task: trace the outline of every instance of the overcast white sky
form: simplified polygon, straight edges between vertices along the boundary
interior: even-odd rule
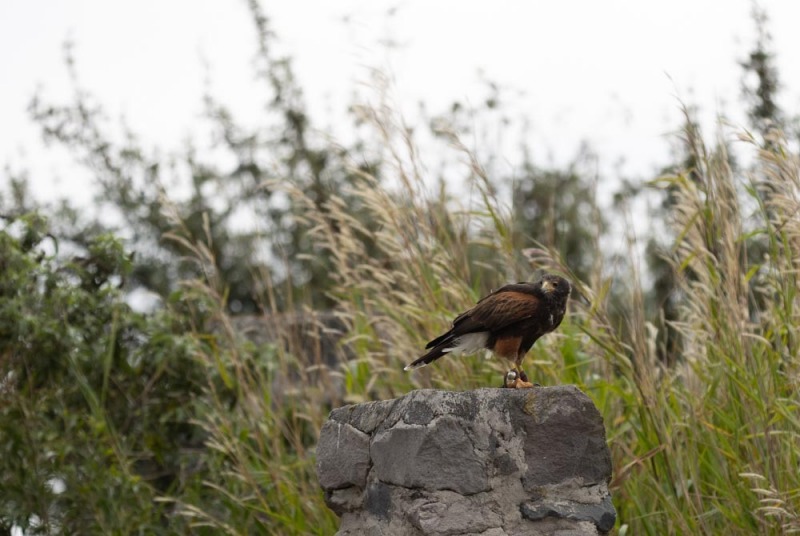
[[[368,79],[370,67],[386,70],[394,80],[394,94],[404,109],[413,110],[419,101],[427,101],[429,110],[440,110],[453,101],[479,102],[486,93],[478,75],[525,92],[517,101],[518,110],[532,120],[534,145],[540,160],[569,158],[582,140],[589,140],[606,166],[624,157],[623,174],[644,177],[666,162],[668,151],[667,135],[680,125],[677,96],[700,106],[704,123],[711,125],[717,112],[730,113],[739,97],[741,72],[735,60],[743,58],[755,41],[750,0],[645,2],[639,0],[491,1],[294,0],[262,3],[284,48],[295,60],[295,67],[313,114],[323,127],[335,123],[328,110],[341,110],[350,102],[353,89]],[[252,81],[255,36],[244,0],[142,0],[127,2],[100,0],[4,0],[0,10],[0,164],[30,170],[42,197],[63,194],[88,199],[81,177],[62,152],[44,149],[39,132],[29,119],[25,108],[37,87],[55,101],[70,95],[61,46],[66,39],[73,40],[82,84],[99,98],[112,118],[124,117],[148,144],[174,150],[201,125],[202,94],[207,64],[215,93],[245,119],[260,107],[259,86]],[[798,109],[800,76],[796,52],[800,51],[800,3],[793,0],[764,0],[784,87],[783,104],[790,111]],[[377,43],[387,36],[402,45],[391,53]]]

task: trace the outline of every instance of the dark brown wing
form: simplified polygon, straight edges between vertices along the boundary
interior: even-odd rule
[[[452,323],[452,328],[445,333],[427,343],[426,349],[433,348],[443,343],[453,340],[457,337],[468,333],[500,329],[512,323],[514,315],[521,315],[517,320],[533,316],[538,306],[539,300],[534,293],[535,286],[529,283],[518,283],[506,285],[497,289],[480,299],[474,307],[458,315]],[[498,315],[497,319],[492,317]],[[496,325],[500,327],[491,327]]]
[[[472,314],[478,306],[487,301],[493,300],[495,296],[507,292],[517,292],[530,294],[534,294],[534,286],[533,284],[525,282],[505,285],[492,291],[478,301],[475,307],[458,315],[453,322],[453,326],[457,325],[459,321]]]
[[[517,285],[507,285],[481,300],[475,307],[459,316],[454,322],[454,331],[458,334],[469,333],[479,331],[487,331],[494,332],[499,331],[532,317],[536,316],[543,302],[539,297],[534,294],[516,289]]]

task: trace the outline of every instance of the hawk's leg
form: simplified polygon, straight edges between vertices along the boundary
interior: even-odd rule
[[[521,356],[519,356],[515,362],[513,369],[506,374],[506,387],[517,388],[530,388],[534,387],[534,384],[528,381],[528,376],[520,369]],[[512,371],[514,375],[513,381],[509,381]]]
[[[519,377],[517,371],[513,369],[507,371],[504,377],[502,388],[515,388],[518,377]]]
[[[514,387],[517,388],[531,388],[535,386],[529,381],[527,375],[522,371],[521,366],[522,361],[524,358],[524,353],[520,349],[517,353],[516,359],[514,361],[514,369],[517,374],[517,378]]]

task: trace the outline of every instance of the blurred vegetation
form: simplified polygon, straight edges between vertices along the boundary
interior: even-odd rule
[[[604,416],[615,469],[612,487],[620,534],[781,534],[800,530],[798,359],[800,340],[797,263],[800,252],[800,161],[795,140],[785,138],[788,116],[774,104],[778,85],[763,14],[754,15],[760,37],[744,68],[752,132],[737,133],[752,165],[738,166],[722,136],[708,143],[686,109],[680,152],[661,177],[619,190],[618,204],[656,193],[664,202],[650,216],[660,237],[644,237],[647,274],[600,247],[618,221],[594,199],[599,178],[587,171],[588,149],[565,169],[545,169],[526,157],[509,179],[493,177],[450,127],[437,121],[436,134],[463,163],[461,188],[478,192],[477,201],[464,207],[442,177],[426,175],[416,135],[387,103],[353,107],[353,131],[364,135],[349,147],[332,144],[312,126],[287,58],[274,57],[268,21],[255,0],[249,3],[258,36],[258,76],[268,92],[269,125],[248,131],[210,94],[205,107],[216,138],[212,156],[190,144],[183,153],[167,158],[147,151],[131,132],[116,141],[99,107],[74,74],[75,101],[55,105],[34,97],[30,111],[47,137],[67,147],[95,180],[99,204],[112,216],[98,221],[68,203],[41,207],[27,189],[26,176],[8,173],[0,210],[0,531],[20,527],[28,534],[85,533],[332,534],[338,519],[326,508],[314,474],[314,444],[329,409],[339,404],[398,396],[418,387],[469,389],[497,384],[504,364],[480,359],[446,360],[411,375],[401,370],[452,318],[490,288],[547,269],[567,275],[577,287],[570,314],[558,332],[537,343],[528,369],[540,384],[574,383],[590,394]],[[160,297],[156,309],[144,313],[131,308],[131,293],[144,288]],[[296,332],[287,328],[300,317],[318,323],[318,330]],[[485,103],[487,113],[503,105],[494,96]],[[639,256],[638,243],[631,241],[629,257]]]

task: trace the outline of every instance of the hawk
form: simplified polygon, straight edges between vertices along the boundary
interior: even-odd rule
[[[506,285],[483,297],[473,308],[455,317],[450,330],[429,342],[426,346],[429,351],[404,368],[408,371],[425,366],[449,353],[459,354],[476,352],[485,349],[513,362],[513,369],[508,372],[504,380],[504,387],[523,388],[534,387],[520,367],[525,355],[540,337],[556,329],[561,323],[566,311],[566,306],[571,290],[571,285],[567,280],[557,275],[547,274],[534,283],[524,282]]]

